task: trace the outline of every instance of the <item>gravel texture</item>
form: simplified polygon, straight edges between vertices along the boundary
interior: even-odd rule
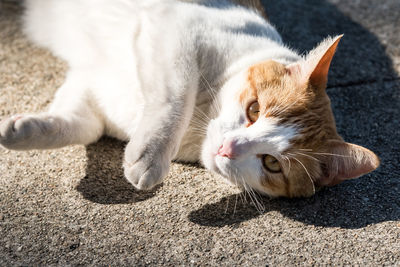
[[[337,121],[338,130],[346,140],[369,147],[381,157],[382,165],[378,170],[357,180],[348,181],[335,187],[323,189],[310,199],[280,199],[258,198],[265,211],[258,212],[251,200],[198,166],[176,163],[172,164],[169,176],[162,185],[150,192],[137,192],[124,180],[121,165],[124,143],[106,137],[89,147],[71,146],[56,150],[20,152],[0,150],[0,266],[75,265],[241,265],[251,266],[302,265],[359,265],[363,266],[400,265],[400,77],[400,2],[396,0],[351,0],[287,0],[283,1],[263,1],[269,18],[279,29],[287,43],[301,51],[306,51],[328,34],[345,33],[333,63],[328,89]],[[16,113],[43,111],[47,108],[57,87],[62,84],[67,66],[47,51],[33,46],[24,38],[20,28],[21,6],[11,1],[0,0],[0,119]]]

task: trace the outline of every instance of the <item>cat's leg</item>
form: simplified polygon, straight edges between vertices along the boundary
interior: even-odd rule
[[[124,171],[126,177],[137,189],[150,189],[161,182],[168,174],[170,162],[177,154],[181,140],[187,128],[194,109],[196,91],[188,89],[186,93],[182,94],[178,97],[170,97],[168,102],[154,102],[150,105],[145,105],[142,118],[137,131],[132,137],[125,150]]]
[[[87,144],[96,141],[103,133],[104,126],[102,120],[92,107],[88,93],[85,89],[73,75],[69,75],[64,85],[60,87],[48,112],[31,115],[16,115],[1,122],[0,125],[0,144],[9,149],[19,150],[59,148],[71,144]]]

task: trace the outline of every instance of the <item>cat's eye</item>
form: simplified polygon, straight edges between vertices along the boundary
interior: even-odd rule
[[[271,172],[276,173],[281,172],[281,166],[279,162],[276,158],[272,156],[267,154],[268,155],[264,155],[263,160],[263,164],[266,169]]]
[[[258,119],[260,111],[259,109],[260,109],[258,101],[254,101],[248,106],[247,111],[247,116],[250,122],[254,123]]]

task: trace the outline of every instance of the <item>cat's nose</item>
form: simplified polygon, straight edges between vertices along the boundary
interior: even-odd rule
[[[230,139],[225,139],[219,149],[217,154],[220,156],[229,158],[230,159],[234,159],[237,155],[236,146],[234,141]]]

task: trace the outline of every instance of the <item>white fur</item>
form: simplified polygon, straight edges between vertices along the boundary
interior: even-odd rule
[[[21,118],[12,118],[3,123],[0,129],[0,143],[11,149],[53,148],[76,143],[87,144],[96,141],[101,135],[106,134],[129,142],[125,152],[125,174],[130,182],[139,189],[151,188],[165,177],[172,159],[199,161],[201,144],[207,127],[208,135],[202,146],[202,159],[206,167],[237,179],[233,171],[239,169],[249,185],[261,190],[258,179],[261,174],[261,162],[253,156],[257,153],[278,154],[288,146],[288,142],[296,133],[296,129],[279,126],[272,120],[260,121],[247,129],[243,128],[245,121],[244,110],[233,98],[245,78],[242,72],[255,63],[270,59],[289,64],[302,58],[284,46],[277,31],[258,14],[246,8],[233,5],[226,1],[202,1],[206,4],[184,3],[172,0],[56,0],[26,0],[27,9],[25,17],[25,32],[36,43],[49,49],[67,61],[70,67],[65,83],[58,91],[48,112]],[[237,166],[229,167],[232,163],[212,155],[226,137],[237,139],[248,147],[247,155]]]
[[[206,139],[203,144],[202,155],[202,162],[207,168],[216,172],[227,178],[231,182],[240,186],[248,186],[262,192],[273,195],[272,191],[265,192],[268,189],[261,185],[261,180],[265,175],[263,168],[262,162],[258,156],[268,154],[277,157],[290,146],[289,142],[297,133],[296,129],[292,127],[278,125],[277,119],[261,117],[249,127],[247,127],[246,111],[240,104],[237,97],[246,85],[246,70],[232,77],[222,88],[221,91],[221,109],[217,118],[212,120],[209,125]],[[232,140],[241,154],[234,159],[230,159],[220,156],[217,152],[222,143],[227,139]]]

